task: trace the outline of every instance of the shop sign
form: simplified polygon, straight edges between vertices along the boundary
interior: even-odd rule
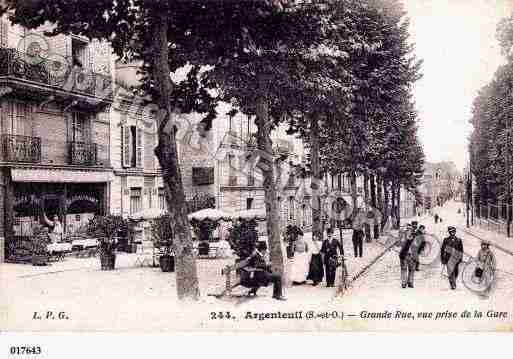
[[[72,203],[79,201],[87,201],[92,203],[96,205],[100,202],[99,201],[98,199],[88,195],[78,195],[70,197],[66,201],[66,207],[68,208],[70,207]]]

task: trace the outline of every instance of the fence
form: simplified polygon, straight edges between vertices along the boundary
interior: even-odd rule
[[[508,208],[512,206],[506,203],[502,203],[498,205],[492,204],[476,203],[473,209],[474,213],[474,225],[489,230],[494,231],[498,233],[506,235],[507,233]]]

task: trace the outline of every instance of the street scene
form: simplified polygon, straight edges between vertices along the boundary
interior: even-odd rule
[[[383,0],[355,1],[264,0],[244,1],[169,1],[123,0],[94,2],[63,0],[30,2],[6,0],[0,6],[0,331],[254,331],[336,331],[511,332],[513,328],[513,153],[511,136],[513,95],[513,5],[506,1],[493,4],[479,0],[460,2]]]

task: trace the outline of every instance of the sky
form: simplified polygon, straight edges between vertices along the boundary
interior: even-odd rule
[[[415,44],[417,58],[424,60],[422,68],[423,78],[416,83],[414,95],[419,116],[419,136],[423,144],[427,162],[434,162],[452,160],[461,171],[467,163],[467,139],[473,128],[468,122],[471,116],[472,103],[479,89],[491,80],[496,69],[505,60],[501,57],[498,43],[495,37],[496,26],[500,19],[508,16],[513,10],[513,0],[403,0],[411,22],[410,27],[411,39]]]

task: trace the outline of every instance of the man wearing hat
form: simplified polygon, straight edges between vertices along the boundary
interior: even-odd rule
[[[256,269],[253,274],[259,285],[250,290],[249,295],[255,295],[260,286],[268,286],[269,282],[273,284],[273,298],[279,300],[286,300],[282,292],[282,279],[280,275],[272,272],[269,264],[266,259],[267,243],[262,241],[257,243],[256,247],[252,255],[239,263],[237,268],[243,268],[248,267]]]
[[[410,289],[414,287],[414,276],[420,246],[420,236],[417,236],[416,228],[418,223],[417,221],[413,221],[408,227],[406,232],[406,236],[401,244],[401,249],[399,253],[401,272],[401,276],[402,288],[406,288],[407,285]]]
[[[331,227],[327,229],[327,239],[323,243],[320,252],[323,255],[324,259],[323,259],[325,267],[327,287],[334,287],[334,285],[336,274],[336,270],[339,265],[338,261],[338,257],[344,255],[344,251],[342,245],[338,240],[333,237],[333,230]]]
[[[459,264],[461,263],[463,256],[463,244],[461,239],[456,236],[456,228],[452,226],[449,226],[448,229],[449,236],[444,239],[442,243],[441,250],[441,259],[442,265],[447,265],[447,272],[451,289],[456,289],[456,282],[459,272]]]

